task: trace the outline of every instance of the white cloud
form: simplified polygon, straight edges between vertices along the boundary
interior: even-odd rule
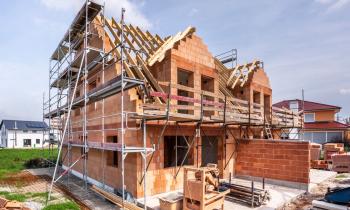
[[[345,89],[347,88],[343,88],[339,90],[339,93],[343,95],[345,95],[350,94],[350,88]]]
[[[50,9],[59,10],[66,10],[64,11],[71,10],[75,10],[79,8],[82,4],[83,1],[81,0],[41,0],[41,3],[45,6]]]
[[[331,12],[336,11],[343,8],[348,5],[350,4],[350,0],[313,0],[317,3],[319,3],[326,6],[327,8],[327,12]]]
[[[328,10],[331,11],[335,11],[344,7],[350,3],[350,0],[338,0],[330,6]]]
[[[125,16],[126,21],[139,26],[140,27],[144,29],[148,29],[152,27],[152,25],[150,21],[146,18],[140,10],[140,7],[137,5],[144,5],[143,1],[139,1],[138,0],[139,4],[134,3],[129,0],[107,0],[109,1],[105,1],[105,8],[106,16],[111,16],[115,18],[116,19],[120,19],[121,13],[121,8],[123,7],[126,9]],[[103,3],[103,0],[99,0],[100,3]]]
[[[121,13],[121,9],[123,6],[126,10],[125,17],[127,23],[131,23],[136,25],[144,29],[148,29],[152,27],[151,23],[145,16],[141,11],[140,8],[144,5],[144,1],[140,0],[134,3],[129,0],[96,0],[94,1],[101,4],[105,4],[105,15],[108,17],[113,17],[116,19],[120,19]],[[85,0],[41,0],[41,3],[48,8],[61,11],[77,11],[83,4]]]
[[[315,0],[315,2],[323,4],[328,4],[332,2],[333,1],[335,0]]]
[[[188,15],[191,17],[197,14],[199,11],[197,8],[192,8],[189,13]]]

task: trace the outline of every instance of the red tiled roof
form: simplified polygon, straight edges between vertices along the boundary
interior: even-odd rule
[[[307,111],[321,110],[338,109],[340,110],[342,108],[338,106],[324,104],[315,102],[308,101],[304,101],[304,110]],[[298,101],[299,109],[299,111],[302,110],[302,100],[296,99],[294,100],[286,100],[273,104],[273,106],[281,108],[288,108],[289,110],[289,103],[292,101]]]
[[[350,128],[350,126],[336,121],[332,121],[334,122],[320,122],[304,123],[304,129],[343,129]]]

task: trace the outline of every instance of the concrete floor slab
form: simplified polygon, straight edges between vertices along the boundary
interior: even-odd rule
[[[295,189],[295,188],[276,185],[274,184],[265,184],[265,188],[269,191],[270,195],[270,199],[266,204],[256,208],[252,208],[248,206],[230,201],[229,199],[225,200],[224,207],[225,209],[234,210],[234,209],[241,210],[253,210],[251,209],[260,210],[271,210],[276,209],[282,206],[286,203],[291,201],[295,199],[306,192],[305,190]],[[336,172],[319,170],[311,169],[310,174],[310,179],[309,190],[316,186],[318,184],[332,177],[336,176]],[[165,196],[171,193],[182,193],[182,190],[170,192],[147,197],[147,206],[155,210],[159,210],[159,197]],[[236,178],[232,180],[232,183],[248,186],[251,186],[251,181],[246,179],[240,179]],[[256,187],[262,188],[262,182],[253,182]],[[138,202],[143,204],[143,199],[139,199]]]

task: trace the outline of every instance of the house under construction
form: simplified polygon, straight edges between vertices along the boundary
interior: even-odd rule
[[[264,166],[256,165],[258,156],[252,157],[248,153],[260,152],[262,159],[279,146],[284,149],[291,143],[291,149],[305,148],[306,159],[309,145],[278,141],[284,133],[301,128],[302,122],[299,114],[286,109],[272,107],[272,91],[268,77],[264,70],[262,61],[257,60],[241,65],[237,63],[237,51],[233,50],[218,56],[213,56],[201,38],[196,35],[194,26],[174,35],[163,38],[133,25],[124,23],[124,10],[119,20],[106,18],[104,14],[104,6],[88,0],[77,15],[50,58],[50,92],[49,99],[45,104],[45,116],[50,122],[53,131],[55,127],[60,129],[59,157],[65,170],[62,174],[58,173],[58,163],[53,178],[53,183],[61,177],[74,175],[107,190],[119,189],[126,190],[138,198],[183,188],[183,165],[199,167],[212,163],[217,164],[221,178],[227,178],[232,175],[247,175],[288,181],[298,183],[308,183],[308,173],[309,167],[306,163],[298,169],[298,176],[287,172],[290,166],[285,166],[285,174],[276,172],[275,164],[283,167],[283,163],[274,162]],[[292,164],[300,165],[302,160],[296,160]],[[265,149],[274,143],[270,150]],[[273,153],[271,159],[276,159]]]

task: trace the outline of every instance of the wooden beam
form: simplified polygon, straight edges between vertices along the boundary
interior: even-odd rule
[[[120,207],[123,207],[123,206],[122,206],[123,202],[122,198],[112,193],[106,191],[93,185],[91,188],[91,190],[103,197],[110,201],[111,202],[119,206]],[[136,206],[136,205],[125,200],[124,201],[124,205],[124,209],[131,210],[142,210],[143,208]]]
[[[159,43],[160,41],[160,45],[164,44],[165,41],[157,34],[156,33],[155,37],[158,41]]]
[[[130,31],[142,42],[142,45],[146,47],[149,54],[153,54],[153,50],[152,49],[146,41],[138,31],[130,24],[129,27]]]
[[[130,29],[132,27],[131,23],[130,25],[125,27],[126,29],[130,34],[133,40],[134,41],[135,41],[138,47],[142,50],[143,50],[144,53],[147,57],[148,58],[150,57],[148,49],[145,48],[145,47],[136,36],[134,32]]]
[[[121,25],[114,20],[114,18],[112,18],[112,27],[115,26],[115,27],[118,31],[120,34],[122,30],[121,28]],[[129,39],[128,36],[124,36],[125,40],[129,46],[129,48],[133,49],[134,50],[136,49]]]
[[[153,45],[151,38],[144,32],[138,27],[136,25],[136,30],[143,38],[147,44],[151,47],[152,53],[156,50],[156,47],[154,47],[154,43]]]
[[[158,40],[148,31],[146,31],[146,35],[148,35],[155,45],[157,45],[156,49],[158,49],[161,45],[162,44],[158,41],[160,40]]]
[[[162,88],[159,86],[157,82],[154,78],[151,72],[149,71],[142,58],[136,52],[136,57],[141,64],[143,71],[141,71],[137,68],[137,63],[136,61],[125,48],[123,51],[125,54],[130,64],[131,62],[131,66],[127,64],[126,70],[133,70],[134,74],[137,75],[137,78],[144,81],[148,81],[149,82],[151,86],[155,91],[164,92]],[[116,41],[120,43],[120,39],[116,33],[111,25],[110,21],[106,21],[106,24],[107,26],[110,30],[113,36],[115,37]],[[157,102],[162,103],[162,101],[158,98],[156,98]],[[145,73],[146,75],[143,74]]]

